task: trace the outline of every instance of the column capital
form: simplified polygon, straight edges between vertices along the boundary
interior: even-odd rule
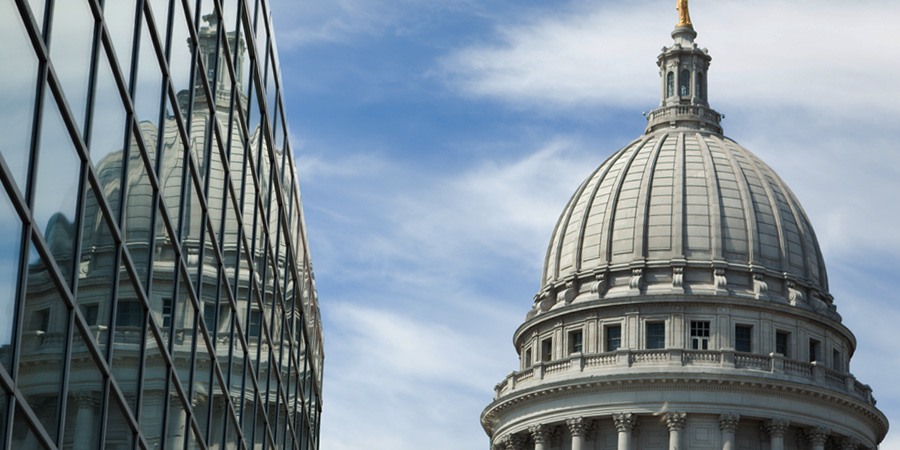
[[[574,418],[570,418],[566,420],[566,423],[570,432],[572,436],[585,436],[590,428],[590,421],[585,421],[583,417],[576,417]]]
[[[544,424],[529,426],[528,430],[531,435],[533,441],[537,444],[545,444],[549,443],[551,435],[551,431],[549,427]]]
[[[841,450],[855,450],[859,448],[862,444],[860,440],[854,437],[845,437],[839,441]]]
[[[807,429],[805,433],[805,437],[810,444],[817,445],[824,445],[828,439],[831,432],[829,428],[821,426],[815,426]]]
[[[719,421],[719,425],[721,430],[727,432],[735,432],[739,424],[740,419],[740,415],[730,413],[720,414]]]
[[[783,438],[785,433],[789,427],[790,423],[787,419],[779,418],[774,418],[770,420],[765,422],[763,426],[764,430],[772,437],[779,437]]]
[[[78,408],[94,408],[95,406],[99,406],[99,399],[94,396],[94,391],[88,390],[83,390],[76,393],[70,395],[70,397],[74,403]]]
[[[631,413],[617,413],[612,415],[616,429],[620,432],[628,432],[632,431],[637,424],[637,416]]]
[[[680,431],[684,429],[686,422],[686,412],[670,412],[665,414],[665,420],[668,427],[669,431]]]
[[[524,446],[526,441],[526,436],[519,434],[511,434],[500,440],[501,446],[507,450],[524,450]]]

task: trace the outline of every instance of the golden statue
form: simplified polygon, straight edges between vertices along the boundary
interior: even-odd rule
[[[678,0],[677,8],[679,15],[679,21],[676,27],[691,27],[692,29],[692,24],[688,8],[688,0]]]

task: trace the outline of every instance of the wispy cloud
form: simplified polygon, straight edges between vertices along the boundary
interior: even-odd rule
[[[710,46],[714,59],[710,74],[711,94],[718,105],[793,105],[833,111],[849,107],[866,109],[873,117],[900,112],[896,84],[892,75],[900,69],[900,60],[885,56],[900,53],[895,25],[900,21],[900,4],[884,1],[855,2],[851,7],[844,1],[792,2],[765,0],[750,2],[707,2],[694,9],[699,44]],[[590,4],[497,26],[495,41],[468,46],[448,55],[441,65],[450,83],[468,95],[490,97],[519,106],[563,108],[580,105],[653,105],[657,100],[656,92],[646,87],[658,85],[652,57],[668,40],[665,33],[673,27],[674,13],[661,8],[648,12],[643,2],[622,2],[605,5]]]

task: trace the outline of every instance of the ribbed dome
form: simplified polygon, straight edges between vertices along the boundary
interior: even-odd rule
[[[728,290],[758,295],[780,287],[785,299],[806,293],[830,303],[825,267],[812,226],[796,198],[774,171],[749,151],[718,133],[678,127],[648,133],[611,156],[582,183],[564,210],[553,233],[545,260],[541,291],[558,290],[572,280],[598,277],[605,272],[605,288],[615,288],[618,271],[625,277],[641,276],[637,289],[644,293],[652,292],[655,285],[678,286],[700,292],[703,286],[720,291],[728,285]],[[684,270],[657,270],[669,267],[704,269],[705,276],[684,276]]]

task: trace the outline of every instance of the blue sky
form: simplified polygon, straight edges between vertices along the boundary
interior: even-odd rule
[[[437,449],[485,448],[488,442],[477,418],[492,397],[494,385],[517,366],[511,335],[531,306],[551,228],[577,185],[610,154],[644,131],[643,113],[658,105],[657,56],[676,20],[674,1],[350,0],[272,0],[285,92],[325,328],[326,358],[322,449]],[[755,1],[751,2],[696,0],[690,4],[700,46],[708,47],[713,58],[709,81],[710,104],[725,115],[724,132],[771,164],[797,195],[818,231],[839,313],[860,342],[850,368],[862,382],[872,384],[881,409],[900,427],[900,353],[896,346],[900,316],[900,124],[900,57],[900,3],[884,0]],[[900,433],[893,433],[881,448],[900,448]]]

